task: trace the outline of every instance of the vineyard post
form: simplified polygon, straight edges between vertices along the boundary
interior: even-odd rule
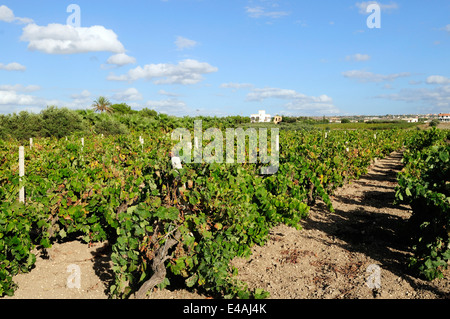
[[[81,154],[81,158],[84,162],[84,157],[83,152],[84,154],[84,148],[85,142],[84,138],[81,138],[81,143],[82,145],[81,150],[82,156]]]
[[[22,176],[23,178],[25,174],[24,159],[24,148],[25,147],[21,146],[19,148],[19,177],[20,177],[19,181],[22,182]],[[25,201],[25,191],[24,187],[22,187],[19,192],[19,202],[24,203]]]
[[[144,140],[141,135],[139,138],[139,141],[142,147],[142,152],[144,149]]]
[[[173,169],[182,169],[181,158],[177,156],[173,156],[171,159]]]

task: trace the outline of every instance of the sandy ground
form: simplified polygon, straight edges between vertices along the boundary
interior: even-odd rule
[[[18,288],[15,293],[12,299],[108,299],[107,289],[108,284],[112,278],[111,265],[108,256],[102,253],[103,243],[94,244],[92,247],[79,241],[73,241],[60,244],[56,242],[44,255],[39,251],[33,251],[37,255],[35,267],[31,272],[24,274],[20,274],[14,277],[14,281],[18,284]]]
[[[239,279],[247,282],[250,288],[263,288],[271,294],[269,298],[278,299],[431,299],[450,298],[450,271],[446,271],[445,279],[428,282],[409,276],[405,266],[411,251],[403,237],[405,221],[410,217],[409,206],[393,206],[397,173],[401,168],[401,153],[393,153],[390,157],[377,161],[365,176],[339,189],[333,197],[334,213],[330,213],[323,204],[319,203],[311,210],[310,217],[302,222],[302,229],[298,230],[282,225],[271,230],[271,240],[263,247],[254,247],[252,256],[247,259],[237,259],[232,262],[239,269]],[[62,244],[55,244],[49,251],[47,256],[38,256],[35,268],[30,273],[17,275],[14,280],[20,286],[13,298],[22,299],[103,299],[108,298],[107,288],[112,278],[109,259],[102,249],[102,243],[91,247],[76,241]],[[150,299],[194,299],[207,297],[185,290],[151,292]],[[80,286],[76,287],[78,273]]]

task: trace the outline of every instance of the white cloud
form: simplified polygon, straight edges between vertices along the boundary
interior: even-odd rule
[[[91,97],[92,95],[88,90],[84,90],[79,94],[75,94],[71,95],[71,98],[74,99],[86,99]]]
[[[307,115],[326,115],[337,114],[341,111],[332,103],[322,102],[324,103],[314,102],[296,101],[292,101],[285,106],[289,113],[299,114],[299,113]]]
[[[431,75],[433,76],[429,76],[426,80],[426,83],[429,84],[450,84],[450,78],[448,78],[444,76],[436,75]]]
[[[15,91],[8,88],[7,90],[0,89],[0,105],[7,106],[11,108],[17,106],[44,106],[48,105],[45,99],[41,98],[31,95],[19,93],[18,91]]]
[[[437,113],[443,111],[447,111],[450,107],[450,78],[439,75],[431,75],[425,81],[425,83],[437,85],[433,88],[414,88],[402,89],[397,93],[375,96],[378,98],[382,98],[397,101],[401,101],[413,103],[423,103],[423,105],[427,110],[427,112],[432,112]],[[422,83],[420,82],[414,82],[413,84]]]
[[[275,88],[267,88],[259,89],[257,88],[252,90],[247,96],[247,100],[250,101],[261,101],[265,99],[271,98],[286,99],[300,99],[306,97],[306,95],[299,93],[294,90]]]
[[[275,88],[265,88],[261,89],[253,89],[252,92],[247,95],[247,101],[261,101],[265,99],[273,98],[282,99],[295,100],[299,101],[302,100],[310,102],[328,103],[332,102],[332,99],[326,95],[322,95],[318,97],[308,96],[304,94],[296,92],[295,90]]]
[[[33,20],[28,18],[24,18],[16,17],[11,9],[4,5],[1,5],[0,8],[0,21],[9,22],[15,22],[25,24],[34,22],[33,21]]]
[[[202,74],[214,73],[218,71],[218,69],[205,62],[201,62],[190,59],[180,61],[177,65],[171,64],[148,64],[143,67],[139,66],[137,68],[130,70],[127,74],[118,76],[111,73],[107,78],[108,80],[117,81],[135,81],[140,79],[153,80],[155,84],[181,84],[185,85],[190,84],[195,84],[203,80]]]
[[[17,84],[15,85],[0,85],[0,91],[6,91],[25,92],[32,92],[37,91],[41,89],[41,87],[37,85],[31,85],[25,86],[21,84]]]
[[[383,4],[379,2],[375,1],[368,1],[364,2],[359,2],[355,3],[355,6],[359,9],[359,13],[364,15],[368,14],[367,9],[367,7],[371,4],[377,4],[379,5],[381,10],[387,12],[391,12],[394,10],[399,8],[399,6],[397,3],[393,2],[392,2],[389,4]]]
[[[196,46],[197,44],[197,42],[193,40],[188,39],[184,37],[178,36],[175,42],[176,47],[177,45],[177,50],[182,50],[192,48]]]
[[[446,25],[443,29],[445,31],[449,32],[450,34],[450,24]]]
[[[164,90],[160,90],[159,89],[158,94],[167,96],[172,97],[178,97],[179,95],[179,94],[171,92],[168,92]]]
[[[50,24],[47,26],[39,26],[35,24],[29,24],[23,28],[23,33],[20,40],[29,42],[28,49],[40,51],[49,54],[69,54],[90,52],[105,51],[117,53],[122,53],[126,50],[114,32],[102,26],[80,27],[74,27],[69,25],[55,24]]]
[[[73,100],[73,103],[78,104],[84,104],[89,103],[91,102],[92,94],[88,90],[84,90],[79,94],[73,94],[70,96]]]
[[[291,13],[284,11],[266,11],[265,7],[259,6],[255,6],[251,7],[247,6],[246,8],[246,12],[250,18],[259,18],[263,17],[272,18],[278,18],[289,15]]]
[[[280,99],[289,101],[284,107],[290,111],[299,112],[310,114],[317,114],[321,115],[326,114],[334,114],[340,111],[334,106],[332,98],[326,95],[321,95],[317,97],[305,95],[294,90],[275,88],[264,88],[262,89],[253,89],[247,96],[247,101],[255,101],[260,102],[266,99]]]
[[[163,113],[171,115],[177,115],[186,114],[188,110],[187,109],[185,102],[181,101],[177,99],[166,99],[168,100],[150,101],[146,102],[146,106],[152,109],[153,109],[159,113]]]
[[[63,105],[70,108],[87,108],[91,106],[92,104],[92,96],[91,92],[87,90],[83,90],[81,93],[72,95],[69,97],[73,100],[72,101],[68,103],[60,102],[56,103],[56,105]]]
[[[0,64],[0,70],[13,71],[25,71],[26,69],[26,67],[16,62],[15,62],[5,65],[1,63]]]
[[[422,88],[404,89],[399,92],[394,94],[376,96],[379,98],[383,98],[398,101],[402,101],[409,102],[413,103],[422,102],[427,106],[432,106],[435,112],[445,111],[450,108],[450,85],[443,85],[434,89]]]
[[[37,113],[49,105],[62,105],[62,102],[54,99],[46,99],[38,96],[32,95],[27,93],[33,92],[41,90],[41,87],[37,85],[31,85],[25,86],[21,84],[12,85],[8,84],[0,85],[0,112],[8,113],[24,111],[28,111]]]
[[[127,89],[119,92],[115,94],[114,94],[113,98],[116,100],[121,101],[136,101],[141,100],[144,98],[142,96],[136,88],[129,88]]]
[[[71,95],[69,101],[63,100],[45,98],[34,95],[24,93],[32,92],[42,89],[36,85],[30,85],[26,86],[19,84],[15,85],[0,85],[0,112],[9,113],[22,111],[24,110],[37,113],[44,109],[51,104],[60,107],[66,107],[72,109],[84,109],[89,108],[92,104],[92,95],[88,90],[84,90],[80,93]]]
[[[407,77],[411,76],[411,74],[407,72],[391,74],[386,75],[378,74],[362,70],[352,70],[350,71],[346,71],[342,73],[343,76],[347,78],[356,79],[357,81],[362,83],[375,82],[392,81],[398,78],[403,77]]]
[[[119,66],[123,66],[129,64],[134,64],[136,63],[136,59],[133,57],[126,55],[128,54],[122,53],[118,53],[120,54],[116,54],[108,58],[107,63],[107,64],[111,64]]]
[[[35,97],[29,95],[19,94],[17,92],[8,90],[6,91],[1,91],[0,89],[0,105],[35,105],[36,101]]]
[[[202,116],[215,117],[213,116],[220,117],[232,116],[235,114],[226,112],[233,108],[233,106],[225,106],[225,107],[210,109],[212,108],[200,108],[195,110],[195,115],[198,116]],[[192,110],[190,114],[193,114]]]
[[[355,61],[357,62],[366,61],[370,60],[370,56],[366,54],[362,54],[358,53],[350,56],[347,56],[346,59],[348,61]]]
[[[221,88],[242,89],[250,89],[254,87],[253,84],[247,83],[235,83],[231,82],[229,83],[225,83],[221,84]]]
[[[15,18],[13,11],[4,5],[0,6],[0,21],[11,22],[13,22]]]
[[[128,79],[127,75],[116,75],[112,73],[111,73],[107,76],[107,80],[114,81],[132,81]]]

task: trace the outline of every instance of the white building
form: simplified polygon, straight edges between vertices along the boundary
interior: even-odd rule
[[[403,118],[402,120],[407,122],[410,123],[418,123],[418,118]]]
[[[450,122],[450,114],[446,113],[448,114],[444,113],[439,114],[439,118],[438,116],[439,121],[444,122]]]
[[[270,114],[266,114],[265,110],[260,110],[259,109],[258,114],[254,114],[250,115],[251,119],[251,123],[266,123],[271,122],[271,118],[272,118]]]

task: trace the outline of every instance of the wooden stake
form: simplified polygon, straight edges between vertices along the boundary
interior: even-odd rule
[[[21,183],[22,179],[21,177],[24,177],[25,173],[24,160],[24,148],[25,147],[21,146],[19,148],[19,173],[20,181]],[[24,203],[25,203],[25,191],[24,187],[22,187],[19,192],[19,202]]]

